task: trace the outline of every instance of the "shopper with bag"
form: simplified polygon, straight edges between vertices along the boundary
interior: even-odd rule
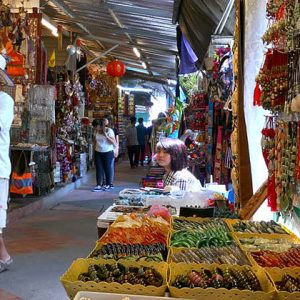
[[[9,156],[10,139],[10,135],[9,131],[13,120],[14,114],[14,102],[12,98],[7,94],[1,91],[0,94],[0,272],[8,270],[12,262],[12,259],[9,254],[6,248],[3,237],[3,230],[6,226],[7,205],[8,201],[9,189],[9,181],[11,170],[11,164]],[[4,57],[0,53],[0,68],[1,78],[5,78],[6,84],[13,84],[11,80],[5,72],[6,61]]]

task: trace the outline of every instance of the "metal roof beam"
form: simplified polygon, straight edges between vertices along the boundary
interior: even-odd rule
[[[170,18],[170,13],[167,11],[162,10],[158,7],[157,9],[145,8],[136,6],[128,5],[121,3],[117,3],[119,4],[104,4],[108,7],[112,9],[116,12],[123,13],[130,13],[140,15],[152,16],[164,18]]]
[[[217,27],[214,32],[215,35],[220,35],[222,32],[226,24],[229,17],[231,11],[234,5],[234,0],[229,0],[228,4],[217,26]]]
[[[79,20],[76,14],[70,10],[70,9],[63,1],[59,0],[50,0],[48,1],[52,3],[61,10],[68,16],[73,19]],[[84,25],[79,22],[76,22],[76,25],[82,29],[82,30],[88,34],[92,34],[91,33]],[[98,41],[96,41],[99,46],[103,49],[105,49],[104,45]]]

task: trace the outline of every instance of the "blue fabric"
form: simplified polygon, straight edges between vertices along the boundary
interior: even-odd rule
[[[180,57],[179,74],[187,74],[196,72],[197,70],[195,63],[198,59],[196,55],[186,39],[182,33],[181,37],[180,48],[181,46],[180,53]]]
[[[144,125],[140,124],[136,126],[137,132],[137,137],[139,145],[140,145],[144,146],[145,144],[145,137],[147,134],[147,129]]]
[[[17,189],[22,189],[20,188],[28,187],[32,186],[32,178],[27,178],[29,179],[13,179],[13,183]]]

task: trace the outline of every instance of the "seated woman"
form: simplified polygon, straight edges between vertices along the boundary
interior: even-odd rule
[[[163,179],[165,188],[167,186],[178,186],[181,190],[190,191],[199,191],[201,187],[199,180],[187,169],[187,149],[184,143],[178,139],[164,138],[157,143],[156,150],[156,159],[157,163],[165,169],[165,174]]]

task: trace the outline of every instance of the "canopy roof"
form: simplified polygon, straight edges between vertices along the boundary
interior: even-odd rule
[[[210,39],[220,20],[229,0],[217,0],[211,1],[197,0],[95,0],[42,0],[41,4],[44,8],[43,12],[58,24],[62,24],[66,30],[76,33],[93,55],[97,55],[115,45],[120,45],[109,54],[121,60],[126,64],[127,70],[144,74],[154,78],[176,79],[176,58],[177,52],[176,29],[176,21],[178,20],[183,32],[201,61],[203,58],[208,46]],[[133,53],[133,47],[137,48],[141,54],[140,59]],[[224,33],[228,35],[233,32],[226,27]],[[143,68],[141,62],[145,62],[147,69]]]

